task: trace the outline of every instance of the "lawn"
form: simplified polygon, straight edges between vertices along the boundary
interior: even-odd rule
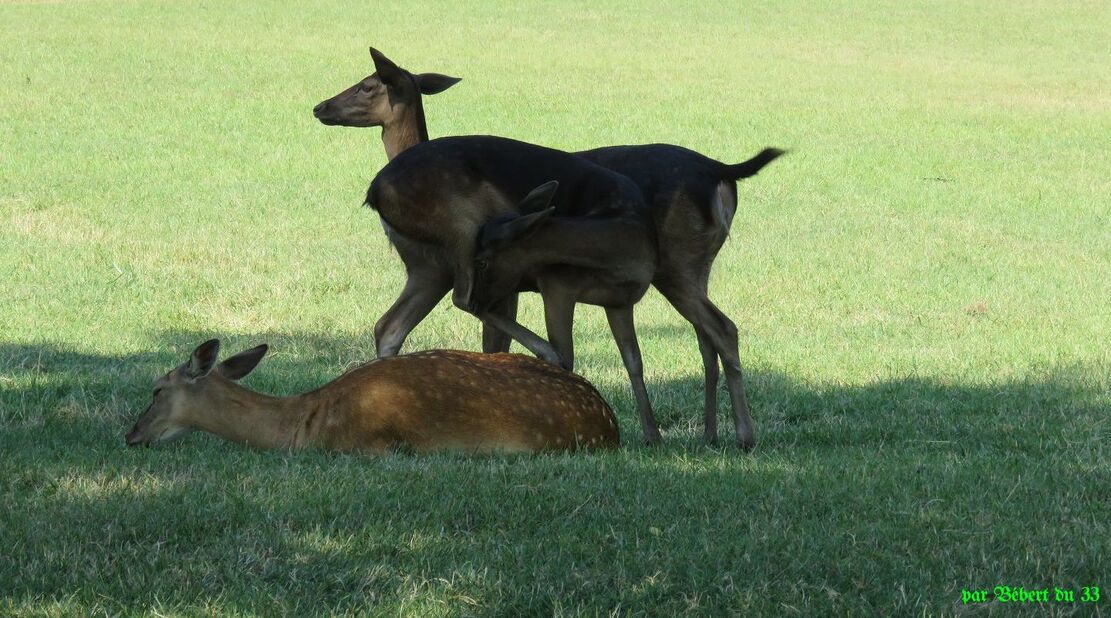
[[[427,3],[356,3],[134,2],[0,2],[0,615],[168,614],[661,615],[962,614],[962,592],[1006,586],[1075,590],[1075,602],[980,605],[994,613],[1109,614],[1111,528],[1111,10],[1107,2],[864,2],[860,3]],[[149,401],[152,381],[209,336],[220,336],[229,352],[268,341],[273,353],[246,383],[279,395],[311,389],[375,354],[371,327],[402,289],[403,268],[361,198],[385,158],[377,130],[322,127],[310,108],[371,72],[371,43],[406,68],[462,76],[460,84],[424,101],[431,135],[499,134],[569,150],[621,143],[672,142],[736,163],[768,145],[792,152],[740,186],[740,207],[712,277],[711,296],[738,324],[758,443],[753,454],[701,445],[701,364],[692,330],[653,290],[637,307],[647,384],[666,438],[663,448],[643,448],[626,375],[599,308],[580,307],[576,329],[579,369],[617,408],[625,446],[607,454],[488,458],[259,453],[198,434],[163,448],[127,449],[121,436]],[[446,301],[409,338],[404,350],[479,347],[479,324]],[[535,296],[523,300],[522,321],[540,331],[541,306]],[[1083,587],[1105,587],[1102,601],[1081,602]]]

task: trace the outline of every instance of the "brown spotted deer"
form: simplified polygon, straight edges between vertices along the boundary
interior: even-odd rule
[[[694,327],[704,365],[705,383],[705,437],[708,442],[717,442],[717,389],[720,359],[726,375],[740,445],[751,448],[755,437],[741,428],[751,425],[738,348],[737,326],[708,298],[708,280],[713,263],[728,234],[737,204],[737,181],[754,175],[784,151],[769,148],[745,162],[729,166],[682,147],[664,144],[599,148],[575,154],[628,177],[638,185],[646,201],[657,232],[658,265],[652,283]],[[419,93],[432,93],[422,85],[427,78],[407,72],[372,49],[377,72],[314,108],[314,113],[324,124],[352,126],[382,126],[387,155],[391,158],[404,149],[428,139]],[[408,280],[398,300],[375,325],[374,331],[379,357],[396,354],[407,336],[453,286],[452,267],[435,248],[398,233],[383,219],[383,226],[405,264]],[[509,340],[485,321],[483,331],[483,351],[506,351]],[[554,331],[570,334],[573,310],[546,314],[550,340]],[[510,295],[488,312],[504,325],[514,320],[517,304],[516,295]],[[573,368],[573,349],[568,340],[562,346],[563,364]],[[629,370],[639,374],[639,361]],[[451,81],[436,93],[459,80],[446,78]]]
[[[416,452],[449,451],[480,454],[606,448],[618,446],[619,434],[612,410],[591,384],[584,379],[541,360],[515,354],[485,354],[448,350],[433,350],[373,361],[351,370],[317,390],[290,397],[274,397],[258,393],[236,383],[255,368],[267,351],[265,344],[218,362],[219,340],[210,340],[197,347],[187,361],[155,381],[152,402],[125,437],[128,445],[146,445],[169,440],[195,429],[253,448],[287,450],[320,449],[378,454],[406,448]]]

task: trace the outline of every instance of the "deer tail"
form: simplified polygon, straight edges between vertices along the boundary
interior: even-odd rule
[[[765,148],[753,157],[741,163],[730,165],[724,165],[725,171],[725,176],[729,179],[736,181],[754,176],[764,167],[787,152],[776,148]]]

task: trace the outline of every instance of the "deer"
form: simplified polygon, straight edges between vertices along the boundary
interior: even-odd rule
[[[717,388],[720,377],[719,360],[724,368],[737,432],[737,443],[748,450],[754,443],[754,436],[740,429],[751,424],[740,361],[738,328],[708,297],[708,281],[713,264],[728,235],[737,206],[737,181],[754,176],[785,151],[769,147],[743,163],[728,165],[681,146],[664,144],[603,147],[574,154],[631,178],[640,188],[656,228],[658,265],[652,284],[694,328],[704,367],[705,406],[704,441],[717,443]],[[430,79],[407,72],[371,47],[376,72],[315,107],[314,114],[323,124],[349,126],[381,126],[388,159],[428,138],[420,93],[438,92],[460,80],[456,78],[435,79],[443,88],[427,88],[422,85]],[[399,234],[383,219],[383,228],[405,265],[408,279],[398,299],[373,327],[378,356],[395,355],[410,332],[451,289],[452,270],[435,249]],[[487,352],[507,352],[510,338],[484,321],[481,348]],[[499,317],[502,325],[509,326],[516,318],[517,298],[514,293],[486,312]],[[573,348],[565,343],[563,364],[573,368]],[[559,330],[571,329],[570,324],[557,326]]]
[[[451,350],[430,350],[375,360],[352,369],[318,389],[290,397],[272,397],[242,386],[237,382],[252,372],[269,350],[265,343],[217,362],[221,341],[213,338],[197,346],[185,362],[155,380],[151,403],[124,438],[129,446],[150,445],[175,440],[196,429],[257,450],[301,451],[311,449],[379,455],[406,449],[415,453],[450,452],[482,455],[606,449],[619,446],[619,431],[612,409],[588,380],[539,359],[517,354],[488,354]]]
[[[560,150],[495,136],[458,136],[435,139],[413,146],[390,161],[372,180],[364,200],[389,226],[389,237],[400,236],[437,248],[436,259],[451,270],[441,285],[453,290],[452,303],[513,338],[542,359],[572,370],[569,350],[575,294],[561,294],[555,291],[576,289],[584,267],[552,268],[537,277],[534,289],[542,294],[550,343],[491,308],[472,305],[475,249],[479,230],[489,219],[531,207],[540,201],[563,218],[581,220],[593,237],[609,241],[594,248],[592,265],[599,260],[625,264],[630,272],[623,276],[631,302],[604,301],[612,332],[626,367],[646,441],[656,444],[661,439],[643,381],[641,356],[631,307],[645,293],[656,267],[656,237],[640,189],[627,177]],[[608,230],[620,240],[603,236],[600,230]]]

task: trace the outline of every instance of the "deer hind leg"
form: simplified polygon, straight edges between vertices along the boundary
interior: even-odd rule
[[[695,328],[698,344],[704,367],[704,389],[705,393],[704,414],[704,439],[707,444],[714,445],[718,440],[717,417],[717,388],[720,376],[719,369],[719,358],[712,341],[708,335],[700,329]]]
[[[484,322],[482,332],[482,348],[484,353],[508,352],[512,341],[510,336]],[[506,320],[516,322],[518,306],[518,295],[514,294],[495,304],[491,311],[505,318]]]
[[[632,306],[606,309],[606,315],[615,340],[621,353],[622,359],[627,370],[638,409],[645,442],[650,445],[661,443],[661,436],[651,406],[643,379],[642,360],[634,324]]]
[[[702,302],[717,323],[717,334],[713,337],[720,342],[719,353],[726,376],[734,417],[737,445],[746,450],[750,450],[755,444],[753,423],[744,386],[743,373],[739,356],[738,333],[737,326],[707,298]]]
[[[694,272],[699,273],[694,275],[676,275],[661,277],[656,282],[656,286],[682,316],[690,322],[694,330],[702,360],[704,372],[704,439],[707,444],[715,445],[718,440],[717,413],[718,407],[718,395],[717,391],[720,375],[718,346],[709,332],[702,323],[690,317],[695,311],[681,307],[682,299],[691,297],[698,298],[707,298],[708,269],[700,269],[695,266],[684,270],[688,273]]]
[[[735,324],[724,315],[709,299],[704,291],[697,284],[683,287],[673,287],[665,286],[659,289],[676,309],[687,319],[712,347],[724,369],[733,411],[737,444],[748,451],[754,444],[753,425],[743,382],[743,373],[738,352],[738,334]],[[711,400],[710,387],[716,387],[717,361],[708,362],[710,356],[702,346],[702,336],[700,336],[700,347],[707,370],[707,417],[716,410],[716,396],[713,396],[715,409],[710,409]],[[711,365],[715,378],[711,383]],[[709,437],[709,423],[707,419],[707,434]]]

